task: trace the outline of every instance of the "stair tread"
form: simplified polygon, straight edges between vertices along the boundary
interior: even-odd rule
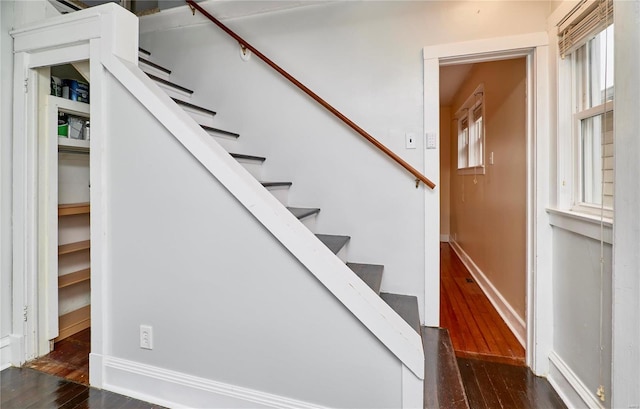
[[[257,161],[263,162],[267,159],[264,157],[256,156],[243,154],[231,153],[229,154],[236,159],[243,159]]]
[[[424,399],[424,407],[433,408],[469,409],[469,405],[455,354],[448,330],[442,328],[422,327],[421,331],[425,360]]]
[[[157,82],[162,83],[171,87],[179,90],[189,94],[193,94],[194,91],[182,86],[167,80],[158,77],[151,74],[147,73],[147,76],[153,80]]]
[[[347,263],[347,266],[375,292],[379,295],[380,290],[384,266],[380,265],[367,264],[355,263]]]
[[[223,134],[231,137],[238,138],[240,135],[237,133],[232,132],[204,125],[199,125],[206,131],[210,131]],[[215,112],[211,111],[214,115],[215,115]]]
[[[291,186],[292,184],[292,182],[271,182],[261,181],[263,182],[259,182],[265,187],[269,187],[286,186]]]
[[[347,243],[350,239],[350,236],[335,235],[319,234],[315,235],[336,255]]]
[[[196,110],[210,114],[214,116],[216,115],[216,112],[206,108],[184,101],[181,100],[176,98],[172,98],[177,104]],[[216,128],[211,128],[214,129]]]
[[[307,208],[291,207],[287,207],[287,208],[296,218],[301,219],[305,218],[318,213],[320,212],[320,208]]]
[[[159,70],[166,73],[167,75],[171,75],[171,70],[168,69],[158,64],[144,58],[140,57],[139,58],[139,62],[143,62],[143,63]]]
[[[413,328],[420,334],[420,325],[418,304],[418,300],[416,296],[412,296],[389,293],[380,293],[380,297],[395,311]]]

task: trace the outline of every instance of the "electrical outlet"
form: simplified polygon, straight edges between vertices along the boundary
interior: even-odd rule
[[[153,349],[153,330],[151,326],[147,325],[140,325],[140,348],[145,349],[149,349],[149,350]]]

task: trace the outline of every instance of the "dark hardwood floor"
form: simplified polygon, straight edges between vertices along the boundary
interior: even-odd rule
[[[441,243],[441,326],[449,330],[453,346],[457,357],[474,358],[512,364],[525,365],[525,350],[505,323],[448,243]]]
[[[149,409],[162,407],[114,393],[93,388],[29,368],[15,368],[11,367],[0,372],[0,407],[4,409],[40,409],[45,408],[74,409],[95,409],[114,408],[123,409]]]
[[[526,367],[466,358],[458,358],[458,364],[469,404],[471,409],[499,409],[503,408],[524,409],[566,409],[565,405],[546,379],[537,377]]]
[[[90,327],[56,343],[52,352],[42,357],[27,363],[25,367],[34,369],[52,375],[61,377],[74,382],[89,385],[89,365],[90,341],[91,334]]]

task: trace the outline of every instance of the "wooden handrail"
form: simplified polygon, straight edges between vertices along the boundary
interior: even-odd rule
[[[408,171],[416,178],[416,186],[420,181],[432,189],[436,186],[434,183],[380,142],[360,127],[299,81],[267,57],[209,13],[193,0],[185,0],[194,12],[198,10],[206,17],[221,29],[258,57],[292,83],[354,130]]]

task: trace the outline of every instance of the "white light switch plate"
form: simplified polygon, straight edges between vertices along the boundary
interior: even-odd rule
[[[405,134],[406,142],[406,149],[416,149],[416,141],[415,134],[413,133],[407,133]]]

